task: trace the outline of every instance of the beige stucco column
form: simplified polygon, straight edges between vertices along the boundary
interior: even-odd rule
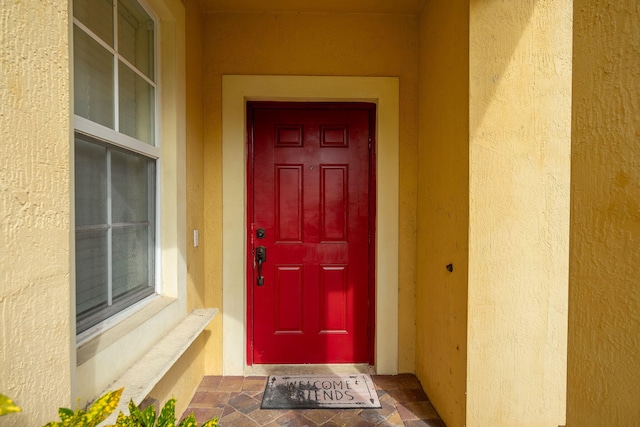
[[[51,0],[44,2],[36,1],[2,2],[0,8],[0,127],[0,326],[0,393],[8,395],[23,408],[23,412],[2,417],[2,426],[41,426],[56,416],[58,407],[72,405],[72,368],[75,364],[75,326],[70,322],[73,297],[69,283],[72,275],[70,264],[70,93],[68,0]]]
[[[640,288],[638,284],[640,269],[640,105],[637,98],[640,91],[640,53],[640,11],[637,0],[575,0],[574,5],[573,140],[572,159],[572,204],[568,370],[567,426],[592,427],[606,425],[637,425],[640,418],[640,362]]]
[[[571,111],[572,2],[475,0],[470,2],[469,187],[469,265],[468,288],[467,426],[555,426],[564,424],[566,400],[566,368]]]

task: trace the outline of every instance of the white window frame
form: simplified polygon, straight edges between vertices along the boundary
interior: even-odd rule
[[[186,19],[184,6],[181,0],[142,0],[141,4],[154,12],[151,16],[158,17],[156,32],[156,68],[155,79],[159,90],[156,95],[156,131],[156,146],[161,149],[162,157],[156,168],[160,180],[155,183],[163,198],[156,198],[157,216],[157,233],[163,237],[155,242],[161,254],[156,260],[156,287],[158,293],[133,305],[81,334],[75,334],[75,300],[70,307],[70,320],[71,336],[76,348],[71,376],[72,399],[82,406],[98,398],[122,373],[126,371],[160,340],[172,331],[185,318],[187,311],[187,227],[186,114]],[[71,201],[71,219],[73,232],[75,219],[74,199],[72,190]],[[70,255],[71,275],[75,275],[75,257],[73,251]],[[70,150],[71,160],[70,167],[74,168],[74,150]],[[74,282],[72,277],[71,299],[75,299]],[[70,243],[72,249],[76,241],[71,232]],[[70,37],[73,37],[73,26],[69,25]],[[69,100],[73,103],[74,97],[73,91]],[[69,15],[69,23],[73,22],[73,17]],[[74,179],[70,183],[73,190]],[[69,123],[71,129],[75,123]],[[70,44],[71,57],[73,50]]]
[[[154,22],[153,47],[154,52],[153,59],[153,81],[139,70],[118,52],[118,12],[117,8],[118,0],[113,0],[113,47],[110,46],[77,18],[73,16],[72,28],[76,26],[92,39],[103,47],[113,56],[114,128],[119,130],[119,62],[124,63],[136,74],[152,86],[154,90],[154,114],[153,145],[147,143],[81,116],[74,114],[74,132],[102,142],[111,147],[133,153],[142,155],[155,162],[155,208],[153,214],[155,219],[154,236],[155,246],[153,250],[154,261],[153,266],[154,288],[153,293],[124,307],[120,310],[77,334],[76,339],[78,346],[137,312],[156,299],[162,294],[162,244],[161,237],[162,219],[161,215],[162,199],[161,183],[162,169],[161,126],[160,122],[161,112],[161,83],[160,37],[160,19],[150,6],[142,0],[135,0],[147,13]],[[77,315],[73,318],[77,322]]]

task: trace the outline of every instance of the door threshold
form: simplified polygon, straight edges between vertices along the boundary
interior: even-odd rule
[[[251,366],[245,366],[244,371],[245,376],[257,376],[280,375],[290,374],[303,375],[320,375],[343,374],[355,374],[360,373],[374,375],[376,372],[375,366],[364,364],[293,364],[289,365],[275,364],[255,364]]]

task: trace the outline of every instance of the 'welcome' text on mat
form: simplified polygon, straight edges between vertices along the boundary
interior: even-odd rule
[[[269,376],[261,406],[262,409],[301,409],[324,408],[346,409],[351,408],[379,408],[381,407],[371,376],[364,374],[351,374],[347,375],[332,375],[328,376],[312,375]]]

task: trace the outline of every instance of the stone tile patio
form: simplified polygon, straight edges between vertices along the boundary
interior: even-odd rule
[[[266,382],[267,376],[244,377],[236,376],[210,376],[204,377],[184,415],[193,413],[199,423],[218,416],[220,427],[252,427],[262,426],[313,427],[320,426],[327,427],[410,426],[446,427],[429,401],[416,377],[410,374],[393,376],[384,376],[372,375],[382,408],[378,409],[323,409],[285,410],[259,409]]]

